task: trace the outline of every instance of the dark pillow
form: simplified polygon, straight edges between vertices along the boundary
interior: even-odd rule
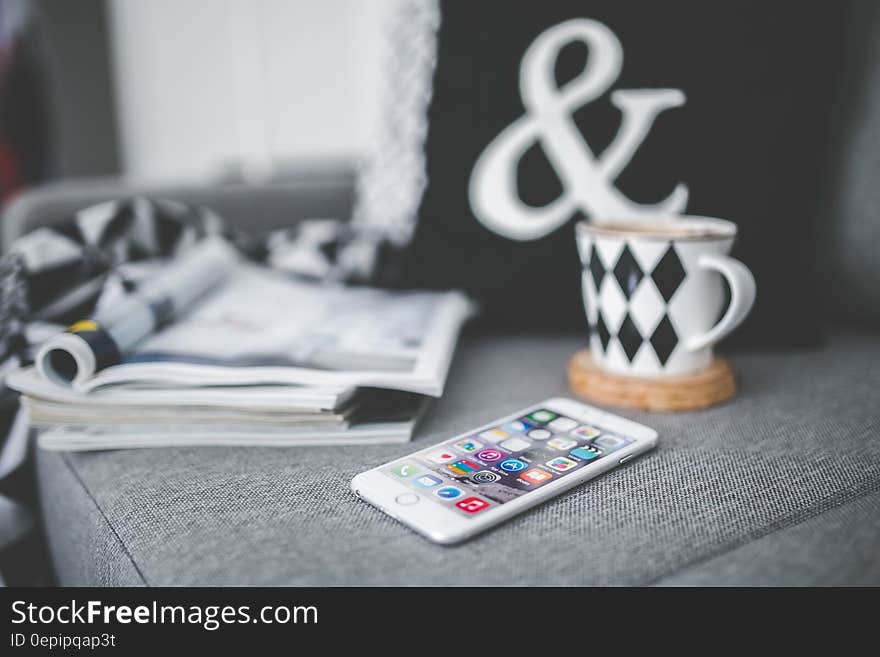
[[[806,243],[822,178],[823,150],[845,4],[789,2],[626,2],[619,0],[520,2],[482,0],[478,2],[443,2],[425,148],[427,181],[414,233],[397,272],[399,283],[411,287],[460,287],[483,302],[483,320],[495,326],[552,329],[585,326],[573,222],[613,208],[667,202],[667,208],[729,219],[739,224],[740,234],[734,253],[751,268],[758,282],[758,298],[751,316],[738,332],[738,341],[753,344],[805,344],[818,340],[821,311],[811,303],[813,287],[807,274]],[[538,208],[558,202],[560,214],[538,231],[539,218],[531,225],[505,209],[505,194],[483,200],[501,224],[478,218],[468,193],[476,163],[491,143],[521,138],[529,147],[510,171],[514,200]],[[629,105],[637,101],[662,106],[622,158],[618,153],[622,117],[639,120]],[[562,132],[549,156],[547,136],[530,133],[536,114],[551,113],[556,102]],[[537,61],[523,62],[528,49],[547,30],[577,19],[587,19],[558,29],[544,50],[551,62],[548,76]],[[567,178],[597,177],[599,194],[571,203]],[[519,90],[522,65],[534,65],[528,110]],[[613,41],[620,43],[620,75],[615,75]],[[567,43],[561,30],[571,28]],[[646,90],[646,95],[623,90]]]

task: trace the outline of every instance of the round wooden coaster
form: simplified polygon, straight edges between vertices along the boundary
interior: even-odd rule
[[[575,393],[586,400],[612,406],[655,411],[679,411],[703,408],[731,399],[737,393],[734,371],[727,360],[715,357],[708,369],[698,373],[662,379],[653,379],[625,376],[606,372],[600,369],[593,360],[587,348],[574,354],[568,362],[569,384]]]

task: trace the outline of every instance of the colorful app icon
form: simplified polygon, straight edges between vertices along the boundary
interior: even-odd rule
[[[593,443],[607,451],[613,451],[629,443],[626,439],[616,436],[607,434],[597,438]]]
[[[504,428],[510,433],[524,433],[534,426],[522,420],[515,420],[506,424],[505,424]]]
[[[525,450],[531,447],[531,442],[517,437],[513,437],[500,443],[500,447],[510,452],[516,452]]]
[[[498,467],[506,472],[513,473],[523,471],[526,467],[526,463],[517,459],[511,458],[505,460],[500,463]]]
[[[557,457],[546,462],[547,467],[548,467],[559,472],[564,472],[571,469],[576,466],[578,462],[566,457]]]
[[[556,418],[557,414],[552,412],[545,409],[541,409],[532,413],[528,417],[531,419],[544,424],[549,422]]]
[[[482,470],[471,475],[471,480],[478,484],[488,484],[497,482],[501,477],[496,473],[489,470]]]
[[[433,491],[438,498],[450,500],[460,498],[464,493],[460,488],[453,486],[445,486]]]
[[[596,458],[602,454],[601,450],[594,446],[590,445],[586,446],[580,447],[571,452],[572,455],[583,460],[591,460]]]
[[[499,460],[505,456],[501,451],[492,448],[488,448],[481,451],[476,454],[476,457],[482,461],[487,462],[491,462]]]
[[[601,431],[595,427],[587,425],[582,425],[573,431],[572,433],[582,439],[590,439],[594,438],[599,435],[600,435]]]
[[[476,513],[489,507],[489,503],[484,500],[477,497],[468,497],[462,500],[461,500],[454,505],[467,513]]]
[[[463,452],[467,453],[471,453],[480,449],[483,447],[483,444],[478,441],[474,439],[465,439],[459,441],[455,443],[455,447]]]
[[[491,443],[495,443],[508,437],[510,434],[501,428],[495,427],[479,434],[479,437]]]
[[[532,484],[539,485],[553,478],[551,474],[536,468],[532,468],[520,475],[519,478]]]
[[[439,450],[428,454],[427,454],[426,458],[430,461],[437,464],[444,464],[459,458],[450,450]]]
[[[418,485],[425,488],[430,488],[438,485],[442,483],[441,479],[433,475],[429,474],[425,474],[416,478],[414,482]]]
[[[465,475],[471,472],[475,472],[479,469],[478,465],[466,459],[461,459],[461,460],[451,463],[446,466],[450,471],[457,475]]]
[[[578,424],[575,420],[565,417],[558,417],[547,424],[552,429],[561,432],[568,432],[576,428]]]
[[[392,472],[396,475],[402,478],[408,478],[417,473],[418,469],[415,465],[407,463],[401,464],[392,468]]]
[[[575,440],[560,436],[559,436],[547,442],[548,447],[558,450],[566,450],[570,449],[578,444],[576,440]]]
[[[552,436],[552,432],[546,429],[540,428],[530,430],[527,435],[531,438],[535,440],[546,440]]]

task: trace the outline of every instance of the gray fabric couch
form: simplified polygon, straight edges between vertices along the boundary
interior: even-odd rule
[[[880,334],[868,328],[836,324],[823,348],[791,352],[741,351],[733,354],[742,389],[735,401],[709,410],[678,414],[623,413],[660,430],[661,444],[656,452],[459,547],[436,547],[357,499],[349,492],[348,481],[358,472],[543,398],[567,393],[564,372],[567,356],[584,344],[585,334],[545,335],[465,333],[455,358],[445,396],[433,404],[412,445],[289,449],[243,448],[164,449],[61,454],[36,450],[43,519],[57,575],[64,585],[147,585],[620,584],[880,584]],[[162,190],[73,186],[40,190],[21,200],[9,213],[23,229],[62,217],[68,211],[104,197],[145,191],[209,204],[235,222],[258,215],[261,228],[310,216],[344,213],[350,209],[352,175],[342,171],[322,178],[324,192],[296,193],[299,183],[268,186]]]
[[[654,453],[555,500],[459,547],[435,546],[353,496],[347,483],[354,474],[540,399],[565,392],[564,363],[571,352],[583,344],[583,336],[467,335],[457,353],[446,394],[431,408],[413,445],[289,449],[207,448],[37,454],[44,518],[58,575],[64,584],[157,585],[420,585],[754,584],[880,584],[880,449],[877,392],[880,387],[880,341],[871,332],[839,330],[823,350],[806,353],[739,353],[736,358],[743,390],[735,402],[704,411],[676,415],[624,413],[659,429],[662,443]]]
[[[825,219],[817,230],[815,259],[823,273],[816,295],[816,314],[829,323],[827,344],[814,350],[770,352],[757,350],[731,354],[740,376],[740,394],[733,402],[704,411],[676,414],[623,413],[658,429],[662,440],[655,452],[458,547],[432,545],[350,494],[347,481],[356,473],[546,397],[566,393],[564,370],[567,357],[585,343],[585,335],[466,334],[459,345],[445,396],[434,404],[411,445],[323,448],[224,448],[139,450],[65,454],[36,451],[44,525],[59,581],[71,585],[482,585],[534,585],[641,584],[676,585],[831,584],[880,585],[880,270],[880,241],[880,40],[880,13],[866,2],[855,16],[846,70],[854,73],[837,99],[839,132],[829,166]],[[307,216],[342,216],[351,209],[351,172],[325,171],[307,179],[257,188],[232,185],[210,188],[152,189],[148,192],[211,205],[230,220],[253,229],[288,223]],[[33,192],[12,205],[4,218],[5,240],[93,201],[144,191],[105,181],[62,185]]]

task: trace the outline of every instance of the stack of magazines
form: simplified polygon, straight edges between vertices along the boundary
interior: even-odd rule
[[[474,309],[468,298],[457,292],[401,292],[298,281],[274,270],[245,262],[220,238],[210,238],[176,261],[142,272],[143,281],[134,292],[108,289],[93,316],[47,338],[35,357],[35,365],[10,372],[5,383],[20,392],[32,426],[40,430],[40,445],[45,449],[84,450],[181,445],[311,445],[401,442],[409,440],[431,397],[441,396],[460,329]]]

